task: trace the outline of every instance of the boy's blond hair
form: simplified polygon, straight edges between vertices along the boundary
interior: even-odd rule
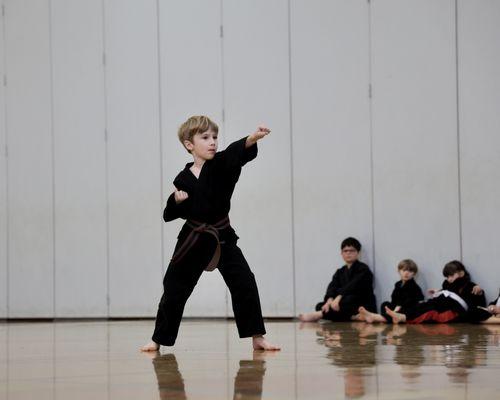
[[[193,143],[193,137],[198,133],[202,133],[208,130],[218,133],[218,125],[214,122],[207,116],[192,116],[183,123],[180,127],[178,131],[178,136],[181,143],[185,147],[184,141],[187,140]],[[186,149],[189,153],[191,152]]]
[[[398,271],[403,270],[407,270],[416,274],[418,273],[418,267],[416,263],[413,260],[409,259],[404,259],[406,260],[402,260],[398,265]]]

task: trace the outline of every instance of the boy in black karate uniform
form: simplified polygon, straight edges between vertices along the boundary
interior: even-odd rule
[[[391,302],[384,302],[381,306],[381,314],[371,313],[363,307],[359,308],[360,319],[370,323],[378,322],[385,323],[393,319],[389,316],[388,316],[385,310],[385,307],[400,313],[404,313],[409,308],[416,306],[420,301],[424,300],[424,296],[420,287],[415,281],[414,278],[418,271],[418,266],[413,260],[405,259],[398,264],[398,272],[401,279],[395,283],[393,291],[391,295]]]
[[[374,313],[376,309],[375,298],[373,291],[373,275],[368,266],[358,260],[361,245],[357,239],[351,237],[344,240],[341,245],[341,254],[346,264],[335,272],[324,297],[324,301],[317,304],[314,312],[299,315],[300,320],[306,322],[313,322],[321,319],[325,319],[333,321],[350,321],[359,319],[358,310],[361,305]]]
[[[242,167],[257,156],[257,142],[271,132],[268,128],[261,126],[254,133],[231,144],[223,151],[217,152],[218,126],[206,116],[192,116],[178,130],[179,139],[188,152],[193,156],[193,162],[187,164],[174,180],[175,190],[168,199],[163,217],[166,222],[179,218],[187,220],[179,234],[174,254],[164,277],[164,292],[159,305],[154,333],[151,342],[142,347],[142,351],[157,351],[160,345],[171,346],[175,343],[185,304],[203,271],[218,268],[230,291],[236,323],[240,337],[253,337],[253,349],[272,350],[280,349],[264,340],[265,331],[256,281],[237,243],[238,237],[229,222],[230,201]]]

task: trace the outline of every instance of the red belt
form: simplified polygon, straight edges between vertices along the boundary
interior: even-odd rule
[[[219,236],[219,231],[230,226],[230,221],[228,215],[224,219],[212,225],[192,220],[187,220],[187,225],[192,228],[192,230],[179,248],[174,254],[171,260],[171,264],[176,264],[182,260],[188,252],[196,243],[201,233],[208,233],[215,237],[217,245],[211,260],[205,270],[208,271],[212,271],[217,268],[220,259],[221,251]]]

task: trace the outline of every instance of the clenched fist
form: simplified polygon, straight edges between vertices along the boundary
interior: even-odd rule
[[[174,196],[174,197],[176,204],[179,204],[184,201],[189,197],[188,193],[181,190],[179,190],[176,188],[175,187]]]

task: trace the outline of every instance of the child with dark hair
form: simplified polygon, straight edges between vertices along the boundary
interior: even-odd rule
[[[336,271],[328,287],[323,301],[317,304],[314,312],[299,315],[299,319],[304,322],[313,322],[321,319],[325,319],[333,321],[345,321],[358,320],[358,308],[362,306],[371,311],[376,311],[375,297],[373,293],[373,275],[368,266],[358,260],[361,244],[357,239],[350,237],[344,240],[341,244],[341,255],[346,264]]]
[[[470,276],[465,267],[460,261],[455,260],[446,264],[443,270],[444,281],[441,290],[436,290],[432,289],[428,291],[433,297],[425,302],[420,303],[415,306],[408,309],[402,314],[385,306],[386,313],[392,318],[393,323],[397,323],[404,322],[414,324],[429,322],[447,323],[452,322],[468,322],[474,320],[474,314],[478,306],[483,306],[486,304],[484,293],[480,287],[471,281]]]
[[[384,323],[393,319],[385,312],[385,307],[400,313],[403,313],[408,309],[417,305],[420,301],[424,300],[424,296],[420,287],[415,281],[414,278],[418,271],[418,266],[412,259],[404,259],[398,265],[398,272],[401,279],[395,283],[393,291],[391,295],[391,302],[385,301],[381,306],[381,314],[372,313],[363,307],[359,307],[359,319],[371,323],[377,322]]]

